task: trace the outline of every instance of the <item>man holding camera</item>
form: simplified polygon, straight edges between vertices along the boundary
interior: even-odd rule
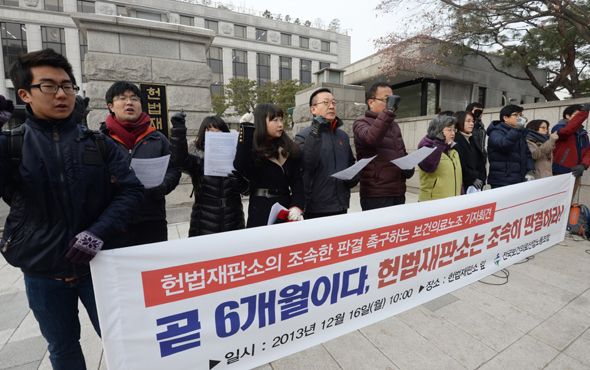
[[[390,161],[402,157],[407,154],[399,125],[395,121],[395,111],[400,98],[394,95],[390,85],[384,82],[380,82],[373,85],[366,93],[369,110],[365,111],[365,116],[356,120],[353,125],[354,141],[358,159],[376,157],[360,171],[360,190],[361,206],[364,211],[397,205],[405,203],[406,180],[412,177],[415,169],[407,170],[402,170]]]
[[[500,112],[500,121],[493,121],[487,129],[488,141],[488,157],[490,165],[488,177],[488,183],[494,188],[515,184],[526,181],[534,180],[535,176],[535,167],[533,159],[526,140],[528,129],[524,128],[527,122],[526,118],[522,116],[523,107],[515,105],[506,105]]]
[[[487,152],[485,142],[486,133],[485,126],[481,118],[483,114],[484,108],[482,104],[478,102],[473,102],[466,107],[465,111],[470,112],[474,115],[475,121],[474,127],[472,133],[472,137],[475,141],[476,145],[481,149],[484,155],[486,164],[487,162]]]
[[[350,201],[350,189],[358,184],[358,175],[349,180],[337,179],[331,176],[355,164],[355,159],[351,149],[349,136],[342,130],[343,122],[336,116],[337,108],[337,102],[328,88],[322,88],[313,92],[310,98],[310,110],[313,115],[312,124],[297,134],[295,140],[301,146],[301,162],[305,191],[306,204],[304,213],[305,219],[323,217],[347,213]]]

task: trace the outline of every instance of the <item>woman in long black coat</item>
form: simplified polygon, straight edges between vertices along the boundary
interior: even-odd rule
[[[459,154],[462,169],[464,190],[467,191],[470,185],[481,190],[485,184],[486,180],[486,161],[483,149],[480,143],[472,137],[472,134],[475,122],[475,118],[471,112],[462,111],[454,113],[454,117],[458,120],[456,126],[458,131],[455,137],[456,144],[454,148]]]
[[[240,191],[247,191],[247,182],[243,179],[218,176],[204,176],[205,132],[229,132],[228,126],[221,118],[213,116],[205,118],[201,124],[197,137],[187,145],[186,130],[183,114],[175,114],[172,118],[173,127],[171,133],[171,159],[178,170],[187,174],[191,177],[195,199],[191,214],[189,237],[245,228],[245,223]]]
[[[283,112],[280,107],[268,103],[258,104],[254,111],[254,124],[246,123],[241,125],[234,165],[235,169],[247,178],[250,183],[250,199],[248,213],[247,227],[254,227],[267,225],[271,208],[277,202],[289,210],[288,220],[295,221],[303,219],[301,215],[305,202],[302,176],[300,166],[300,149],[284,131],[282,122]]]

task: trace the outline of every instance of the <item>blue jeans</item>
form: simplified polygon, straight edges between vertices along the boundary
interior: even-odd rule
[[[86,366],[80,343],[80,323],[78,315],[78,298],[82,301],[87,311],[93,326],[100,337],[100,331],[92,281],[90,274],[69,282],[56,280],[51,278],[42,278],[29,276],[25,274],[24,278],[29,305],[40,327],[41,332],[48,343],[49,357],[54,370],[86,370]]]

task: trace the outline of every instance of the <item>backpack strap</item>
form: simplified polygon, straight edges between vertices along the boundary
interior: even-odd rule
[[[103,161],[106,165],[108,157],[108,153],[105,135],[101,132],[97,130],[85,130],[83,134],[76,138],[76,141],[80,141],[86,138],[90,138],[98,148],[102,156]]]
[[[9,140],[9,149],[11,156],[11,161],[13,169],[16,170],[20,164],[22,160],[22,151],[24,139],[25,129],[25,125],[23,124],[15,128],[10,131]]]

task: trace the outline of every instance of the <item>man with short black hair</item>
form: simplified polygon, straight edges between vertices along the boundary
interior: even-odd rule
[[[563,112],[563,118],[550,131],[558,133],[559,138],[555,144],[553,152],[553,163],[552,168],[554,175],[566,173],[571,173],[576,178],[573,192],[572,201],[578,190],[583,173],[590,165],[590,146],[587,132],[582,125],[588,118],[590,107],[590,103],[580,104],[569,105]]]
[[[337,108],[337,102],[328,88],[321,88],[312,93],[309,103],[313,119],[311,125],[298,133],[295,138],[296,142],[300,144],[302,153],[301,162],[305,190],[306,204],[304,214],[305,219],[310,219],[347,213],[350,201],[350,189],[358,184],[358,175],[350,180],[341,180],[331,176],[341,171],[356,163],[350,145],[350,138],[342,129],[343,121],[336,116]]]
[[[507,105],[500,110],[500,121],[493,121],[487,129],[488,139],[488,157],[490,165],[488,181],[492,188],[515,184],[526,181],[534,180],[535,168],[533,159],[526,140],[527,132],[528,131],[525,127],[527,121],[522,115],[523,107],[515,105]]]
[[[101,130],[113,139],[130,166],[132,158],[147,159],[163,157],[170,154],[170,144],[166,136],[155,129],[151,124],[151,117],[142,111],[140,91],[135,84],[125,81],[117,81],[106,91],[105,98],[110,113],[101,125]],[[126,246],[130,246],[168,241],[165,200],[165,196],[174,190],[179,182],[181,175],[169,161],[163,182],[156,187],[146,188],[144,194],[145,198],[135,214],[128,222],[126,230],[127,238]]]
[[[94,328],[100,336],[100,331],[90,270],[88,263],[100,250],[121,247],[125,241],[122,230],[143,198],[143,187],[127,164],[113,141],[78,124],[72,113],[78,88],[69,61],[51,48],[22,55],[10,67],[9,74],[19,96],[27,105],[22,142],[7,135],[0,135],[0,197],[11,192],[10,211],[5,224],[0,249],[7,262],[23,271],[29,305],[47,342],[53,368],[59,370],[80,370],[86,368],[80,344],[80,322],[78,316],[78,300],[84,304]]]
[[[391,87],[386,82],[380,82],[373,85],[366,93],[367,103],[370,109],[365,112],[365,116],[356,120],[353,125],[354,141],[358,159],[376,157],[360,171],[360,188],[361,206],[363,211],[396,205],[405,204],[406,180],[412,177],[415,169],[407,170],[402,170],[390,161],[407,155],[400,128],[395,119],[394,111],[386,108],[387,98],[393,94]]]

